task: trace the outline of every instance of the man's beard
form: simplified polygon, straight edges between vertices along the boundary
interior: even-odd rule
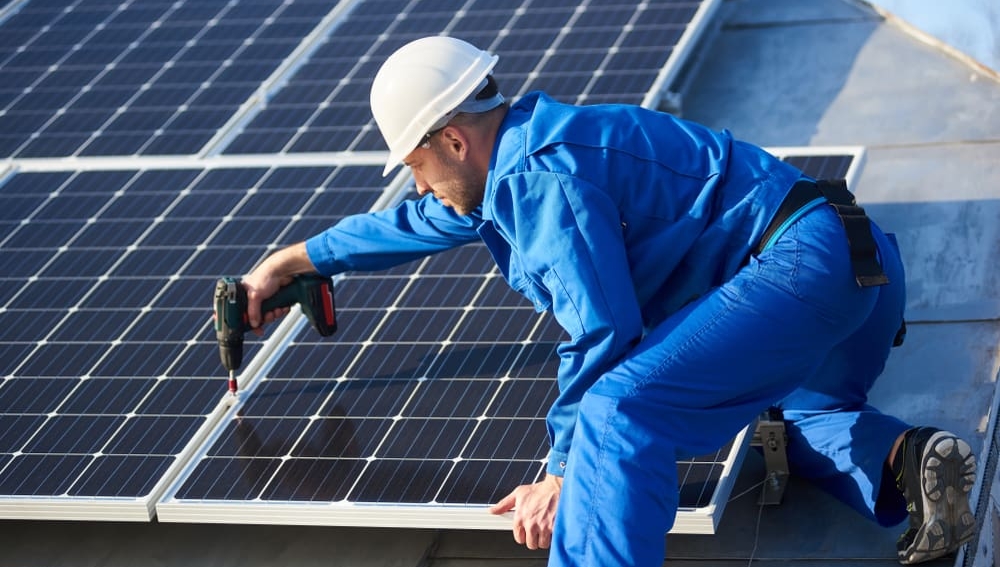
[[[452,208],[460,215],[468,215],[482,204],[484,197],[486,179],[485,175],[480,175],[472,171],[471,167],[462,167],[462,164],[445,152],[435,148],[435,153],[445,172],[448,181],[445,186],[447,195],[445,197]]]

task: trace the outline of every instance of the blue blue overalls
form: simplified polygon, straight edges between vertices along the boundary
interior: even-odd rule
[[[482,238],[509,284],[543,310],[549,310],[571,338],[558,348],[560,396],[548,414],[551,449],[547,471],[564,477],[549,565],[660,565],[677,506],[676,456],[713,452],[772,404],[783,408],[790,438],[788,452],[793,474],[813,480],[868,517],[888,526],[906,518],[904,503],[890,482],[883,492],[883,463],[895,439],[908,425],[865,404],[868,390],[881,372],[903,315],[904,277],[897,249],[875,226],[873,232],[888,285],[861,288],[856,284],[842,224],[830,206],[816,206],[788,227],[764,252],[752,254],[788,191],[803,174],[756,147],[662,113],[624,105],[577,107],[559,104],[535,92],[513,104],[498,134],[482,208],[461,218],[429,196],[384,212],[349,217],[306,242],[310,258],[320,273],[380,269]]]

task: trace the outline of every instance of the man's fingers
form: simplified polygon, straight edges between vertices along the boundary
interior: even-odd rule
[[[260,302],[255,299],[250,293],[248,293],[247,312],[247,322],[250,324],[251,328],[255,328],[260,327],[262,323],[260,309]]]
[[[514,493],[511,493],[492,506],[489,510],[491,514],[498,515],[508,512],[514,508],[516,501],[516,497]]]
[[[551,529],[547,526],[539,523],[535,520],[526,522],[522,520],[517,523],[522,527],[524,535],[524,541],[518,541],[526,546],[529,550],[548,549],[551,543]]]
[[[531,550],[549,549],[551,544],[554,509],[558,496],[558,486],[555,487],[555,498],[552,494],[552,486],[543,482],[530,485],[520,486],[490,508],[490,513],[498,515],[514,510],[512,525],[512,532],[515,542]]]
[[[526,542],[526,535],[525,530],[523,526],[520,522],[515,521],[513,527],[513,538],[517,544],[524,545]]]
[[[540,535],[538,539],[538,549],[549,549],[551,545],[551,539],[552,533],[548,530],[544,530]]]
[[[537,531],[537,527],[533,527],[525,530],[526,536],[524,545],[530,550],[537,550],[538,548],[539,535]]]

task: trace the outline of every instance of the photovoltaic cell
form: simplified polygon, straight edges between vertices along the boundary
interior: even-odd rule
[[[240,273],[274,247],[290,244],[289,236],[298,220],[319,218],[331,223],[346,214],[369,210],[383,191],[379,167],[301,167],[141,169],[97,171],[22,172],[9,176],[0,187],[1,212],[0,264],[10,268],[0,271],[0,322],[6,329],[0,348],[0,517],[45,517],[54,510],[74,509],[74,517],[148,520],[172,467],[176,468],[225,395],[226,388],[211,321],[210,293],[217,276]],[[287,404],[287,411],[304,412],[310,407],[276,391],[271,404]],[[230,232],[250,235],[249,226],[257,226],[256,238],[233,239]],[[247,340],[247,360],[258,351],[260,341]],[[260,400],[270,399],[266,387]]]

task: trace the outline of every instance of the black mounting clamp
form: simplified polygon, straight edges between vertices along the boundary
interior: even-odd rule
[[[779,410],[772,408],[762,413],[758,418],[756,428],[750,446],[760,447],[765,461],[766,475],[758,502],[762,505],[775,505],[780,504],[789,478],[789,471],[787,455],[787,436],[784,421]]]

